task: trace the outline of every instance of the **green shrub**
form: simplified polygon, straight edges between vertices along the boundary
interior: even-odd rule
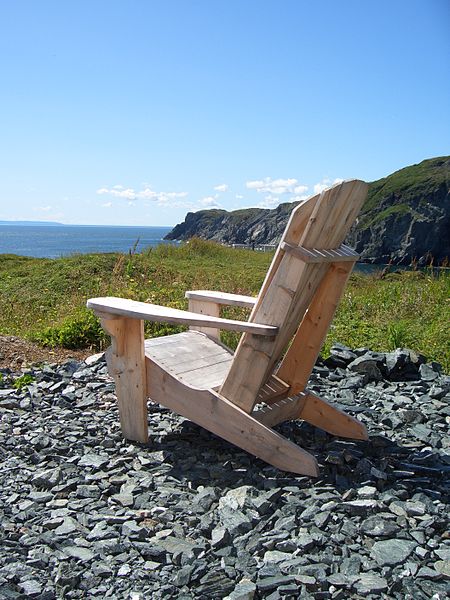
[[[24,374],[16,379],[13,384],[13,387],[19,390],[21,390],[26,387],[34,381],[34,377],[30,374]]]
[[[76,315],[66,319],[59,325],[45,328],[34,335],[34,339],[46,346],[54,347],[59,346],[71,349],[84,348],[90,348],[101,349],[105,344],[107,337],[101,326],[99,321],[92,311],[85,309],[81,309]]]

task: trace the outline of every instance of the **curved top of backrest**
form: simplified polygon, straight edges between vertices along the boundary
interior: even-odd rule
[[[281,246],[283,242],[296,246],[302,246],[308,248],[330,249],[340,245],[343,241],[359,212],[367,194],[367,184],[359,180],[345,181],[325,190],[321,193],[311,197],[300,204],[292,211],[274,258],[269,268],[258,296],[258,301],[252,313],[254,315],[261,300],[265,296],[282,259],[283,253]]]
[[[333,248],[341,244],[355,220],[361,208],[367,194],[368,183],[358,180],[345,181],[330,188],[321,193],[315,204],[307,224],[300,239],[300,245],[307,248],[315,247],[325,249]]]
[[[360,180],[348,180],[335,185],[314,196],[309,198],[297,206],[292,212],[281,240],[291,244],[313,247],[319,243],[331,244],[335,245],[340,244],[350,228],[359,212],[367,193],[367,183]]]

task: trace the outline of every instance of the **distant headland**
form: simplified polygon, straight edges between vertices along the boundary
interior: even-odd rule
[[[64,224],[59,222],[49,221],[6,221],[0,220],[0,225],[5,226],[9,226],[7,225],[14,226],[64,226]]]
[[[406,167],[384,178],[370,183],[368,196],[357,221],[346,240],[360,254],[363,262],[378,264],[390,263],[408,265],[415,261],[419,264],[428,264],[432,257],[436,264],[447,264],[450,255],[450,155],[425,160],[418,164]],[[282,203],[276,209],[249,208],[228,212],[224,210],[212,209],[188,213],[184,222],[179,224],[166,236],[166,240],[186,240],[195,236],[227,244],[257,245],[262,244],[278,244],[290,214],[296,203]]]

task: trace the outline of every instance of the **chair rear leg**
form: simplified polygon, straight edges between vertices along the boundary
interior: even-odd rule
[[[301,419],[324,430],[333,435],[353,439],[368,440],[367,428],[355,418],[338,409],[316,395],[307,391],[301,393],[294,397],[286,398],[263,408],[254,411],[252,415],[259,421],[268,426],[274,426],[287,420]]]

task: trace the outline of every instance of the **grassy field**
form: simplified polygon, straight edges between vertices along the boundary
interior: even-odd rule
[[[48,345],[59,345],[71,348],[90,347],[94,350],[102,348],[108,343],[95,316],[84,308],[87,297],[113,295],[180,308],[188,307],[183,293],[189,289],[214,289],[256,296],[272,255],[222,247],[209,242],[193,240],[183,247],[163,246],[138,254],[111,254],[79,255],[57,259],[39,259],[0,254],[0,333],[21,336]],[[450,320],[450,273],[442,271],[438,273],[412,271],[385,275],[353,275],[322,351],[325,356],[333,341],[339,341],[352,347],[363,347],[384,351],[400,347],[412,348],[441,363],[446,371],[450,371],[450,351],[448,331]],[[181,330],[168,325],[147,323],[146,330],[148,337]],[[235,318],[245,318],[245,310],[229,308],[225,315]],[[237,334],[224,333],[223,341],[233,347],[237,344]]]

